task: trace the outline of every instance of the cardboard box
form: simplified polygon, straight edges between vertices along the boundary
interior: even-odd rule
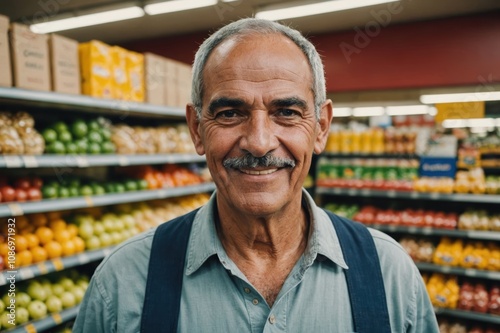
[[[49,44],[52,74],[52,90],[56,92],[70,94],[80,94],[81,90],[80,65],[79,66],[78,42],[74,40],[58,35],[52,34],[49,40]]]
[[[145,69],[144,73],[145,89],[145,101],[148,103],[158,105],[165,105],[165,93],[166,91],[165,86],[166,82],[165,75],[165,58],[151,53],[145,53],[144,55]]]
[[[165,89],[164,98],[165,96],[164,104],[168,106],[177,107],[181,106],[180,103],[179,93],[178,78],[178,62],[171,59],[165,58]]]
[[[112,62],[111,47],[108,45],[99,41],[93,40],[92,41],[85,43],[79,45],[82,86],[82,93],[93,97],[105,98],[109,99],[114,97],[114,88],[112,70]]]
[[[10,52],[8,36],[9,22],[9,18],[0,14],[0,73],[2,73],[0,76],[0,86],[12,87],[12,76],[11,67]]]
[[[31,31],[28,26],[20,24],[14,23],[11,26],[11,44],[12,50],[14,85],[20,88],[47,91],[51,91],[51,81],[48,42],[47,44],[48,35],[36,34]]]
[[[179,63],[178,72],[179,102],[180,106],[184,106],[191,101],[191,90],[192,72],[192,68],[189,64]]]
[[[127,51],[126,64],[128,82],[130,94],[130,100],[136,102],[144,102],[145,98],[144,70],[144,56],[138,52]]]
[[[114,45],[111,49],[112,66],[114,95],[114,99],[125,100],[131,100],[131,94],[129,81],[127,73],[127,55],[128,51],[122,48]]]

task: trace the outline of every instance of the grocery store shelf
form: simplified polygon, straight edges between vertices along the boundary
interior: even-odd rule
[[[367,224],[367,226],[386,232],[393,233],[418,234],[420,235],[447,236],[461,238],[466,238],[484,240],[491,240],[500,241],[500,232],[492,231],[481,231],[467,230],[445,229],[432,228],[428,227],[404,226],[387,225],[373,224]]]
[[[14,270],[3,271],[0,277],[0,286],[6,285],[11,282],[6,280],[14,274],[16,283],[25,280],[70,268],[101,260],[111,252],[114,248],[114,246],[101,249],[84,252],[76,255],[53,259]]]
[[[446,201],[471,202],[472,203],[495,203],[500,204],[500,195],[486,195],[464,194],[425,193],[412,191],[403,191],[387,190],[387,191],[367,189],[341,188],[326,187],[316,186],[316,194],[352,196],[377,197],[386,198],[411,199]]]
[[[14,329],[5,331],[11,333],[24,333],[43,332],[64,323],[76,318],[79,310],[79,305],[71,308],[64,310],[58,313],[51,314],[48,316],[42,319],[34,321],[18,326]]]
[[[31,106],[39,108],[49,108],[59,110],[64,110],[79,111],[93,113],[117,115],[124,118],[130,115],[136,116],[176,118],[185,119],[185,111],[181,108],[168,107],[134,102],[95,98],[82,95],[73,95],[50,92],[35,91],[15,88],[0,88],[0,103],[14,105]]]
[[[480,321],[486,323],[496,324],[500,324],[500,316],[497,315],[487,314],[462,310],[454,309],[435,308],[435,313],[438,315],[445,315],[463,319],[467,319]]]
[[[442,266],[430,263],[415,263],[419,270],[426,271],[437,272],[447,274],[459,275],[464,276],[478,278],[500,281],[500,272],[495,271],[491,271],[472,269],[466,269],[459,267]]]
[[[204,183],[201,184],[178,187],[167,188],[156,190],[151,190],[128,192],[113,194],[109,194],[94,196],[80,197],[60,199],[45,199],[40,201],[17,203],[14,202],[10,203],[0,204],[0,217],[18,216],[31,213],[44,212],[99,206],[105,206],[123,203],[144,201],[174,197],[214,191],[215,187],[214,183]]]
[[[375,159],[378,158],[391,159],[389,158],[398,159],[419,159],[420,157],[419,155],[415,154],[365,154],[359,153],[355,154],[337,153],[325,152],[321,154],[323,156],[337,158],[371,158]]]
[[[79,168],[98,166],[119,166],[138,165],[172,163],[180,163],[201,162],[205,162],[205,157],[197,154],[174,154],[129,155],[118,155],[114,154],[98,155],[40,155],[36,156],[28,155],[0,155],[0,168],[51,168],[74,167],[81,167]]]

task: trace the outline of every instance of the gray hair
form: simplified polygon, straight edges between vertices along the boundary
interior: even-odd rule
[[[201,118],[203,93],[203,70],[208,58],[213,50],[224,41],[230,37],[251,34],[281,34],[287,37],[299,47],[308,59],[311,68],[313,81],[311,87],[314,95],[314,99],[316,118],[319,119],[321,105],[326,99],[326,86],[323,65],[320,57],[313,44],[304,37],[299,31],[272,21],[253,18],[245,18],[224,26],[204,41],[196,53],[193,65],[192,90],[191,98],[197,113],[198,118]]]

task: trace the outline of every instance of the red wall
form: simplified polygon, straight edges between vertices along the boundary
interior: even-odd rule
[[[327,88],[329,92],[447,86],[464,85],[480,85],[486,82],[500,82],[500,11],[486,14],[397,25],[381,28],[378,34],[371,33],[373,37],[364,40],[359,36],[366,33],[365,26],[359,27],[358,31],[352,30],[343,32],[327,33],[309,37],[323,57],[327,79]],[[124,46],[130,49],[143,52],[147,51],[159,54],[191,64],[197,48],[209,34],[204,32],[194,34],[132,42]],[[343,54],[353,52],[347,57]]]

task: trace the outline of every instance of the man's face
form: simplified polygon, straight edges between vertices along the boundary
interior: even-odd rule
[[[324,147],[331,118],[331,101],[323,105],[321,120],[317,121],[314,110],[314,98],[312,90],[312,75],[307,58],[297,46],[287,38],[278,34],[247,36],[226,40],[213,51],[206,64],[203,75],[204,79],[203,107],[201,121],[197,121],[194,109],[188,105],[187,116],[194,143],[199,154],[206,154],[207,163],[217,187],[219,204],[255,216],[269,216],[291,204],[300,204],[302,184],[309,170],[313,152],[320,153]],[[276,157],[279,163],[271,160],[270,165],[251,165],[247,162],[266,155]]]

